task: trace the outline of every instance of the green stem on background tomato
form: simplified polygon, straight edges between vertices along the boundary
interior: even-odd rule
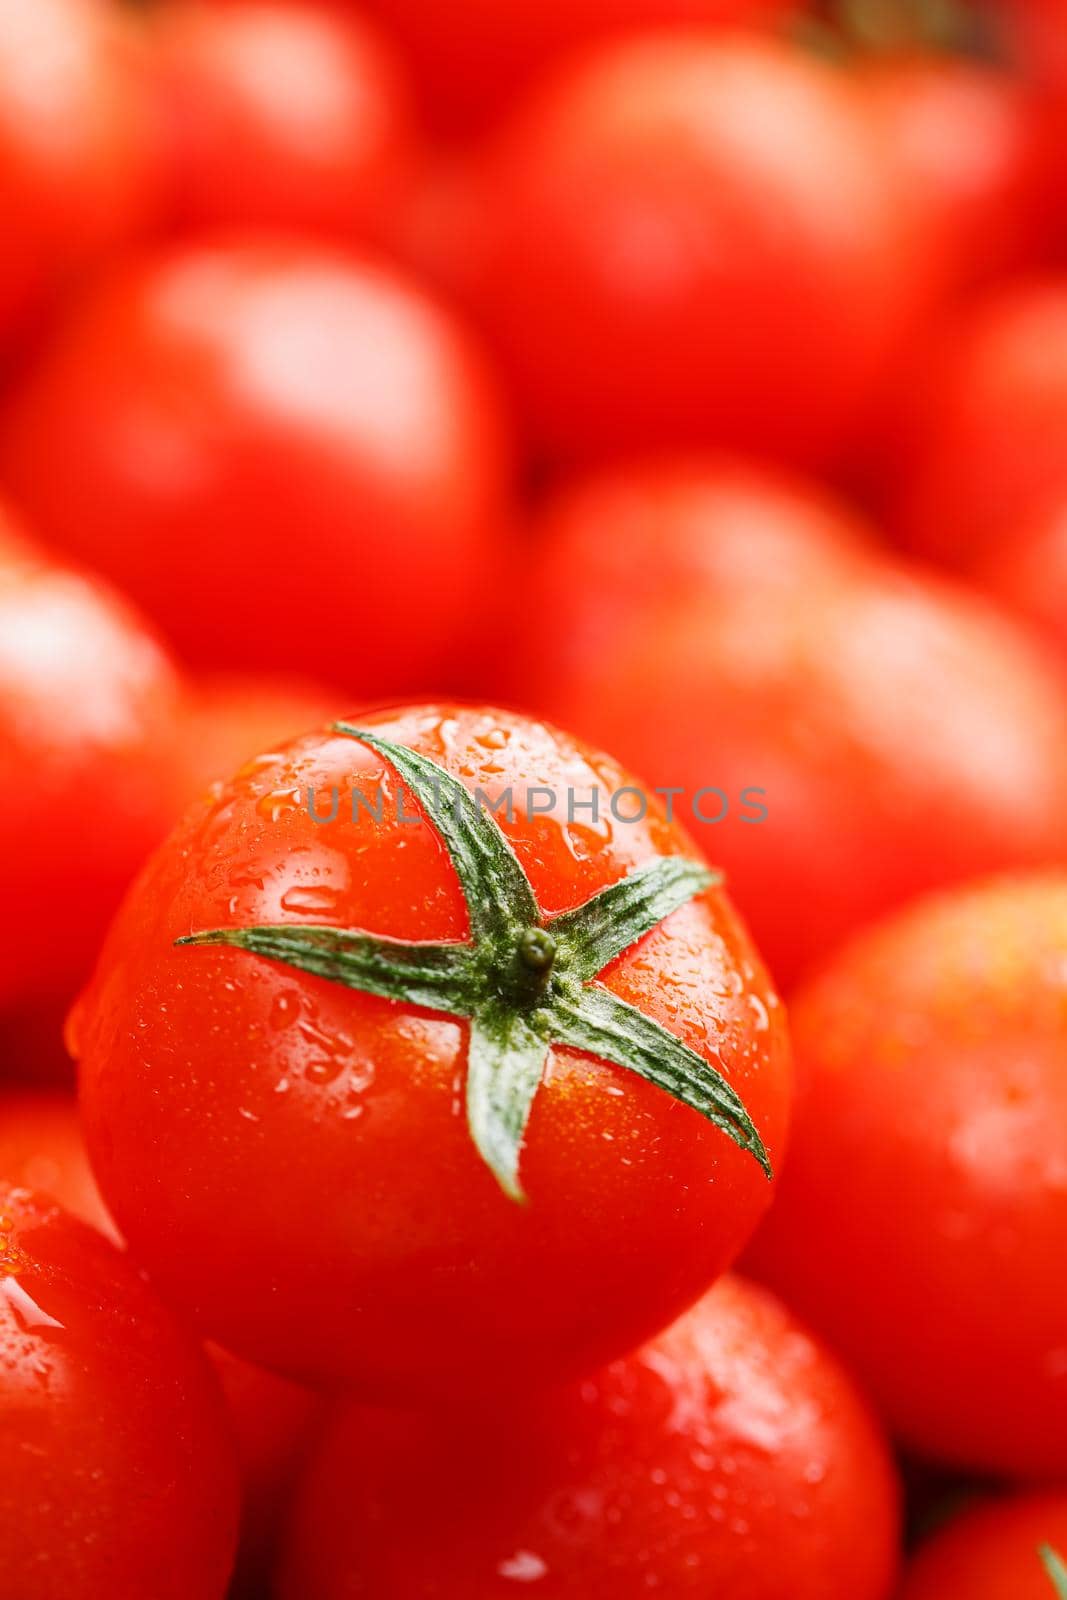
[[[1060,1556],[1049,1545],[1042,1545],[1039,1549],[1039,1554],[1060,1600],[1067,1600],[1067,1567]]]

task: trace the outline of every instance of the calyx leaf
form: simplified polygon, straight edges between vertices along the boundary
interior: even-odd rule
[[[410,789],[449,855],[467,904],[472,938],[456,943],[407,942],[360,931],[298,923],[200,931],[176,940],[179,945],[226,945],[372,995],[469,1020],[466,1111],[473,1141],[507,1195],[523,1200],[518,1168],[529,1116],[552,1045],[574,1047],[635,1073],[711,1121],[772,1176],[767,1151],[740,1097],[717,1068],[658,1023],[593,980],[614,960],[719,877],[684,857],[660,857],[641,866],[576,909],[546,920],[522,865],[496,822],[460,782],[427,757],[369,731],[338,722],[335,731],[361,741],[381,755]]]
[[[1052,1547],[1043,1543],[1038,1552],[1057,1595],[1060,1600],[1067,1600],[1067,1565]]]

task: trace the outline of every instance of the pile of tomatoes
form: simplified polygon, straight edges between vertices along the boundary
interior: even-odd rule
[[[0,1600],[1053,1600],[1067,1588],[1067,11],[1050,0],[0,0]]]

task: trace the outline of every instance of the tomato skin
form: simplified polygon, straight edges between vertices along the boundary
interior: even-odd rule
[[[195,666],[306,670],[374,694],[446,675],[463,649],[467,625],[505,530],[508,454],[493,384],[463,332],[429,300],[385,269],[306,242],[215,240],[175,247],[120,273],[89,298],[10,408],[0,440],[5,482],[52,544],[79,553],[138,599]],[[54,470],[54,439],[63,438],[66,472]]]
[[[820,63],[768,40],[718,37],[711,29],[640,35],[597,52],[543,86],[507,123],[471,176],[475,197],[462,268],[446,257],[438,270],[463,283],[506,371],[535,445],[554,455],[578,458],[637,449],[711,444],[797,462],[821,462],[837,456],[913,308],[912,241],[892,165],[848,81]]]
[[[98,0],[33,0],[32,5],[5,4],[0,11],[0,215],[18,219],[18,227],[7,227],[0,262],[0,338],[5,344],[37,317],[72,276],[136,234],[149,216],[153,161],[149,105],[117,9]]]
[[[0,507],[0,835],[4,842],[4,931],[0,938],[0,1008],[54,998],[68,1003],[72,988],[86,979],[108,921],[136,869],[166,831],[172,817],[173,781],[165,757],[179,698],[177,674],[142,621],[99,580],[57,565],[26,542],[7,511]]]
[[[653,25],[757,25],[774,21],[792,9],[788,0],[571,0],[514,0],[505,8],[491,0],[464,0],[458,5],[447,0],[368,0],[368,9],[387,25],[406,49],[429,114],[445,131],[468,131],[499,117],[520,89],[554,60],[598,39]]]
[[[534,1104],[522,1161],[525,1207],[507,1198],[473,1146],[461,1105],[467,1024],[372,997],[230,949],[174,949],[173,939],[199,929],[283,920],[357,927],[402,939],[466,939],[467,912],[449,859],[427,821],[398,822],[395,780],[358,740],[314,734],[244,769],[205,810],[190,815],[150,865],[115,924],[95,979],[71,1026],[90,1152],[103,1190],[135,1252],[190,1309],[204,1332],[250,1360],[300,1378],[343,1378],[374,1398],[451,1397],[583,1372],[638,1342],[693,1301],[741,1248],[773,1192],[754,1161],[702,1118],[636,1076],[556,1048]],[[438,706],[365,714],[360,722],[427,754],[469,785],[497,795],[514,786],[514,821],[500,816],[546,914],[576,905],[654,854],[692,853],[690,844],[651,807],[644,824],[567,823],[565,815],[525,816],[526,786],[611,790],[627,781],[615,764],[540,724],[495,711]],[[708,889],[610,967],[601,981],[720,1063],[777,1161],[788,1111],[790,1070],[781,1011],[751,946],[721,891]],[[329,827],[311,822],[304,798],[357,784],[372,805],[383,771],[391,806],[381,825],[344,813]]]
[[[38,1600],[96,1600],[103,1595],[152,1595],[154,1600],[223,1600],[233,1556],[237,1509],[236,1472],[219,1396],[201,1356],[130,1263],[96,1232],[27,1190],[0,1186],[0,1426],[0,1524],[4,1546],[3,1595]]]
[[[172,0],[152,17],[155,74],[167,120],[170,179],[175,224],[184,228],[235,226],[291,228],[349,240],[377,236],[392,210],[414,155],[415,138],[403,75],[387,41],[362,19],[335,6],[279,0],[252,0],[219,8],[198,0]]]
[[[912,388],[915,397],[908,423],[910,445],[897,469],[902,488],[896,519],[901,538],[912,550],[967,569],[1016,533],[1018,526],[1067,493],[1067,287],[1055,279],[1008,284],[965,312],[932,349]]]
[[[779,984],[786,985],[857,926],[927,889],[1007,866],[1047,863],[1063,857],[1066,705],[1059,675],[1021,630],[954,584],[900,567],[873,547],[865,526],[819,490],[730,463],[694,460],[635,465],[578,480],[547,505],[536,528],[537,567],[524,578],[513,693],[549,717],[614,750],[657,785],[683,786],[678,813],[717,865]],[[704,801],[707,824],[696,823],[685,800],[705,785],[725,790],[731,809],[720,824],[718,800]],[[767,820],[756,826],[739,800],[750,788],[760,790]]]
[[[1051,646],[1062,653],[1067,652],[1067,495],[1037,515],[1014,527],[1012,538],[992,547],[975,566],[971,575],[978,584],[1006,606],[1016,611],[1039,630]]]
[[[178,721],[177,760],[180,808],[203,796],[214,782],[227,778],[246,761],[301,732],[328,724],[345,701],[339,693],[309,680],[258,674],[223,673],[200,676],[187,682]]]
[[[524,1412],[447,1423],[350,1409],[332,1428],[298,1498],[280,1599],[350,1600],[370,1594],[385,1600],[505,1600],[523,1575],[554,1600],[637,1600],[653,1589],[672,1596],[728,1595],[731,1600],[823,1600],[830,1595],[886,1600],[896,1565],[897,1491],[889,1453],[875,1422],[844,1372],[776,1300],[739,1279],[727,1278],[655,1342],[572,1389],[541,1397]]]
[[[956,1600],[1052,1600],[1055,1591],[1037,1555],[1039,1546],[1046,1543],[1061,1552],[1067,1547],[1067,1498],[1062,1491],[1049,1490],[1028,1492],[974,1505],[923,1544],[909,1566],[900,1593],[900,1600],[941,1600],[950,1595]]]
[[[904,1442],[935,1459],[990,1472],[1049,1477],[1067,1472],[1067,1395],[1062,1374],[1064,1291],[1059,1267],[1067,1237],[1067,1195],[1061,1179],[1067,1152],[1067,1090],[1062,1071],[1065,1020],[1063,942],[1067,934],[1067,878],[1052,873],[991,882],[922,902],[844,947],[790,1006],[800,1081],[797,1125],[778,1204],[755,1244],[750,1265],[816,1325],[856,1369]]]

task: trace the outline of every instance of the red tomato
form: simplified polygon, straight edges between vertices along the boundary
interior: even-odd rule
[[[380,268],[304,242],[190,244],[119,275],[88,300],[6,416],[0,444],[5,480],[48,538],[114,576],[148,609],[195,664],[306,669],[373,693],[427,682],[450,670],[503,531],[507,457],[494,390],[462,331],[419,292]],[[55,440],[63,439],[63,472],[56,471]]]
[[[0,7],[0,214],[6,219],[0,263],[0,338],[6,340],[79,271],[128,238],[145,219],[151,184],[150,139],[146,100],[116,8],[99,0],[6,0]]]
[[[404,81],[387,43],[361,18],[330,5],[281,0],[247,0],[221,8],[196,0],[176,0],[161,7],[154,19],[156,68],[167,119],[173,200],[178,223],[193,227],[230,224],[290,227],[347,238],[375,236],[394,208],[413,153],[414,137]]]
[[[1021,632],[969,593],[896,564],[867,546],[853,518],[818,491],[729,464],[691,462],[632,467],[575,484],[549,505],[539,526],[537,568],[522,594],[515,693],[545,714],[614,750],[657,785],[677,787],[676,812],[725,871],[730,890],[781,984],[857,926],[925,889],[1002,866],[1059,860],[1067,843],[1067,707],[1060,678]]]
[[[69,997],[71,987],[85,978],[109,919],[132,875],[169,826],[173,805],[173,778],[159,751],[167,749],[177,707],[178,684],[169,662],[139,620],[96,579],[55,565],[25,543],[0,508],[0,837],[3,841],[4,932],[0,936],[0,1008],[32,998]]]
[[[247,767],[179,828],[130,896],[71,1029],[90,1149],[104,1193],[137,1254],[211,1335],[242,1355],[294,1376],[349,1379],[371,1395],[460,1394],[584,1371],[639,1342],[692,1302],[738,1251],[772,1193],[753,1153],[642,1076],[622,1038],[648,1037],[648,1056],[739,1098],[776,1161],[788,1108],[789,1066],[781,1009],[727,901],[692,861],[689,844],[651,801],[644,822],[613,822],[609,799],[631,782],[613,762],[536,723],[493,711],[425,706],[363,717],[369,736],[310,735]],[[415,940],[445,941],[439,961],[485,959],[495,1013],[423,986],[421,1003],[346,987],[337,960],[314,976],[294,965],[293,940],[327,951],[348,937],[357,967],[372,936],[388,937],[365,971],[390,972]],[[584,975],[609,958],[600,944],[588,962],[561,924],[544,920],[583,904],[636,869],[698,876],[669,919],[620,953],[595,984]],[[491,887],[463,888],[438,816],[419,809],[395,762],[417,750],[446,795],[484,792],[501,810],[477,816],[480,842],[463,859],[504,857]],[[241,942],[269,923],[282,923],[287,954],[274,960],[216,938],[198,948],[175,948],[177,937],[229,928]],[[613,1019],[596,1028],[558,1024],[562,1004],[573,1018],[604,1009]],[[306,791],[325,815],[335,785],[340,806],[333,823],[312,821]],[[600,821],[577,811],[599,789]],[[589,1046],[548,1049],[564,1034]],[[388,759],[365,742],[390,740]],[[636,813],[633,789],[618,809]],[[509,1084],[524,1085],[518,1112]]]
[[[97,1232],[24,1189],[2,1185],[0,1189],[0,1534],[3,1546],[3,1593],[15,1600],[98,1600],[102,1596],[152,1596],[152,1600],[220,1600],[226,1590],[235,1541],[237,1504],[236,1474],[219,1396],[203,1359],[131,1264]]]
[[[1067,652],[1067,500],[1067,495],[1040,516],[1017,526],[1011,540],[991,549],[971,574],[978,583],[1034,624],[1061,653]]]
[[[766,40],[717,37],[712,30],[644,35],[604,49],[545,86],[507,125],[477,168],[470,234],[451,245],[470,262],[444,261],[444,274],[465,284],[499,354],[537,443],[567,456],[694,442],[745,448],[773,457],[819,462],[838,453],[859,406],[877,383],[915,298],[910,230],[891,161],[847,80],[819,62]]]
[[[122,1243],[93,1178],[73,1094],[66,1092],[7,1091],[0,1099],[0,1181],[20,1188],[31,1189],[58,1202],[67,1211],[111,1238],[116,1243]]]
[[[1067,281],[1011,284],[963,315],[914,382],[911,456],[897,472],[902,489],[899,523],[902,535],[912,548],[956,564],[969,565],[1003,540],[1014,538],[1020,523],[1041,511],[1049,499],[1067,495]]]
[[[638,27],[669,24],[762,24],[778,19],[792,8],[789,0],[507,0],[401,0],[367,0],[368,8],[388,24],[408,52],[426,103],[435,120],[449,129],[469,128],[500,114],[524,83],[557,57],[598,38]]]
[[[280,1593],[282,1600],[353,1600],[357,1596],[403,1596],[405,1600],[507,1600],[523,1582],[554,1600],[638,1600],[653,1592],[677,1598],[718,1595],[734,1600],[887,1599],[896,1566],[896,1485],[888,1451],[871,1416],[843,1371],[777,1301],[737,1279],[727,1279],[655,1342],[573,1389],[542,1397],[517,1416],[509,1412],[450,1423],[349,1409],[334,1425],[300,1495]]]
[[[899,1600],[1010,1600],[1055,1600],[1057,1592],[1037,1553],[1042,1545],[1067,1552],[1067,1495],[1061,1490],[1030,1492],[974,1506],[921,1546],[906,1574]]]
[[[178,762],[181,805],[200,797],[215,781],[229,777],[242,763],[301,732],[330,722],[344,701],[324,686],[305,680],[246,674],[218,674],[192,680],[183,699],[178,731]]]
[[[801,1090],[798,1124],[780,1200],[756,1246],[757,1268],[852,1361],[902,1439],[931,1457],[973,1468],[1029,1475],[1067,1473],[1067,1352],[1062,1261],[1067,1242],[1067,1084],[1062,1068],[1067,1036],[1067,877],[1051,875],[997,881],[923,902],[861,937],[832,960],[790,1007]]]

